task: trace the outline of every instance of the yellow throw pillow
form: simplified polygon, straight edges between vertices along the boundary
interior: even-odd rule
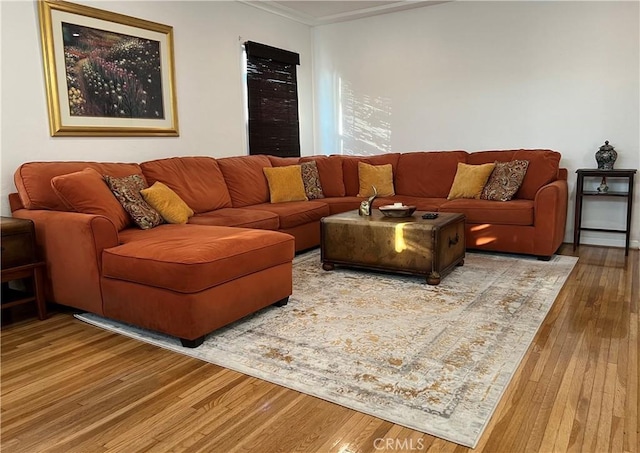
[[[157,181],[151,187],[141,190],[140,192],[146,202],[157,211],[167,223],[178,224],[182,224],[187,223],[188,219],[194,215],[194,211],[170,188],[161,182]]]
[[[308,201],[306,194],[302,177],[301,165],[289,165],[291,166],[271,167],[264,167],[263,170],[268,182],[270,194],[270,203],[276,203],[295,201]]]
[[[393,180],[393,174],[392,165],[388,164],[375,166],[362,162],[358,162],[359,186],[359,190],[358,197],[369,197],[373,195],[373,190],[372,186],[375,186],[377,191],[378,196],[390,196],[395,195]]]
[[[485,185],[495,167],[495,163],[491,163],[479,165],[471,165],[462,163],[458,163],[457,170],[453,183],[447,198],[450,200],[458,198],[472,198],[479,199]]]

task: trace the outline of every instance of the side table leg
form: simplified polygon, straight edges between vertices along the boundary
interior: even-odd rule
[[[573,250],[575,251],[579,245],[580,241],[581,226],[582,212],[582,207],[583,199],[582,201],[583,191],[583,175],[578,172],[576,194],[574,210],[574,229]]]
[[[626,225],[625,252],[625,256],[628,256],[630,243],[631,227],[632,208],[634,188],[634,173],[629,174],[628,181],[628,195],[627,202]]]
[[[38,314],[38,318],[42,320],[46,319],[47,315],[46,310],[46,303],[44,293],[43,270],[43,266],[37,266],[34,270],[34,289],[35,295]]]

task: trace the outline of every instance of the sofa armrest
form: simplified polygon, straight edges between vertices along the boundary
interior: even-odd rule
[[[46,264],[46,283],[45,288],[47,300],[95,313],[102,314],[102,297],[100,285],[102,250],[119,245],[117,229],[111,221],[104,216],[58,211],[18,209],[12,213],[14,217],[28,219],[34,222],[39,253]]]
[[[564,240],[567,216],[568,190],[567,180],[562,178],[543,186],[537,192],[534,199],[534,224],[535,228],[534,247],[534,254],[543,257],[549,257],[556,252]]]

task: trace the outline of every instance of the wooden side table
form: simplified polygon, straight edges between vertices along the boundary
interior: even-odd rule
[[[6,217],[0,217],[1,237],[1,279],[2,283],[1,304],[2,309],[33,302],[37,302],[38,318],[42,320],[46,318],[46,305],[44,295],[44,262],[39,260],[37,256],[34,225],[31,220]],[[10,288],[8,282],[27,278],[32,279],[32,291],[21,291]]]
[[[631,219],[633,200],[634,177],[637,170],[635,169],[604,170],[598,169],[576,169],[577,177],[575,208],[574,235],[573,247],[574,251],[579,245],[581,231],[591,231],[621,233],[626,234],[625,247],[625,256],[628,256],[631,228]],[[582,219],[583,197],[618,197],[627,198],[626,228],[624,230],[620,229],[592,228],[582,227]],[[613,178],[627,178],[628,182],[628,191],[608,191],[604,192],[584,190],[584,177]]]

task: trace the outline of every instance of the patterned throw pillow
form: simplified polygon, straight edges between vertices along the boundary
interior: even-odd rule
[[[520,187],[524,179],[528,167],[529,161],[525,160],[515,160],[508,162],[496,162],[496,166],[483,189],[481,196],[482,199],[500,201],[510,201]]]
[[[150,229],[163,223],[163,219],[159,213],[146,203],[139,191],[148,187],[141,175],[136,174],[124,177],[114,177],[105,175],[104,178],[112,192],[127,212],[138,226],[143,229]]]
[[[324,198],[323,191],[320,180],[317,165],[315,161],[310,161],[301,164],[302,179],[308,200]]]

